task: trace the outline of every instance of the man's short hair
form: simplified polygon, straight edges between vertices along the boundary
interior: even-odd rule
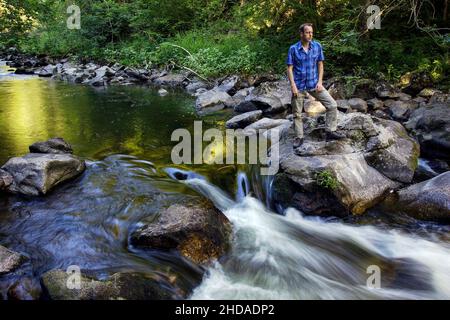
[[[311,27],[313,27],[313,24],[311,23],[303,23],[299,28],[299,33],[303,33],[304,32],[304,28],[308,26]]]

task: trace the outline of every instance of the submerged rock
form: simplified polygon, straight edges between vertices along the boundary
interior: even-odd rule
[[[39,282],[36,278],[26,277],[21,277],[11,285],[7,291],[7,295],[8,299],[15,300],[38,300],[41,296],[42,292],[42,288]]]
[[[42,284],[48,297],[53,300],[161,300],[181,298],[170,291],[161,283],[161,279],[141,273],[115,273],[106,280],[100,281],[83,274],[80,275],[80,288],[69,288],[67,283],[70,283],[70,275],[62,270],[53,270],[46,273],[42,276]]]
[[[397,192],[389,197],[381,204],[381,208],[390,213],[404,213],[418,219],[439,221],[446,222],[450,222],[450,172],[445,172],[429,180],[424,181],[420,183],[412,185]]]
[[[0,275],[6,274],[7,273],[12,272],[15,270],[27,260],[28,259],[24,256],[16,252],[10,250],[0,245]]]
[[[225,253],[229,246],[231,230],[231,225],[228,219],[208,201],[200,200],[194,200],[189,203],[172,205],[162,212],[157,220],[147,224],[132,233],[130,241],[135,246],[160,249],[177,249],[182,255],[196,263],[200,264],[205,263],[218,258]]]
[[[13,181],[13,179],[12,175],[5,171],[1,169],[0,170],[0,190],[4,190],[5,189],[11,185]]]
[[[77,157],[67,154],[47,154],[31,153],[21,157],[10,158],[1,169],[9,173],[13,177],[13,182],[5,189],[9,192],[35,196],[40,195],[44,195],[57,185],[67,180],[75,177],[81,174],[85,169],[85,162]]]
[[[165,89],[162,88],[158,90],[158,94],[161,96],[166,96],[168,93],[169,92]]]
[[[73,150],[71,146],[62,138],[53,138],[43,142],[36,142],[29,146],[29,149],[31,153],[39,153],[60,154],[72,154]]]

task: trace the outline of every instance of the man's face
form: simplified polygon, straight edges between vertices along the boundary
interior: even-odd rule
[[[301,40],[304,41],[310,42],[312,40],[313,36],[313,28],[310,26],[305,26],[304,29],[304,31],[300,33],[301,36]]]

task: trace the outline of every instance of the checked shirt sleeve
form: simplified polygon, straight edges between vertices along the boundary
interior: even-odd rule
[[[319,61],[323,61],[325,60],[322,47],[319,43],[319,55],[317,60]]]
[[[295,48],[294,47],[290,47],[287,57],[286,61],[286,65],[293,65],[294,63],[294,52]]]

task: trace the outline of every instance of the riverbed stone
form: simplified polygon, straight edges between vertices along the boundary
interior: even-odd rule
[[[27,260],[27,258],[19,253],[10,250],[5,247],[0,245],[0,275],[4,275],[4,274],[12,272],[15,270]]]
[[[156,85],[174,87],[178,87],[183,86],[186,80],[186,76],[185,74],[177,73],[168,73],[168,74],[157,78],[152,81],[156,84]]]
[[[5,171],[1,169],[0,170],[0,190],[4,190],[5,189],[11,185],[13,181],[13,179],[12,175]]]
[[[351,108],[348,102],[348,100],[344,99],[337,99],[336,101],[338,110],[342,112],[347,112],[352,109]]]
[[[403,101],[395,101],[388,109],[389,114],[390,114],[393,119],[399,121],[403,121],[407,120],[408,116],[409,116],[410,112],[409,104]]]
[[[166,89],[162,88],[158,90],[158,94],[161,96],[165,96],[169,93],[168,92]]]
[[[106,280],[99,280],[82,273],[80,276],[80,287],[72,289],[68,288],[69,274],[62,270],[52,270],[43,274],[41,281],[47,296],[53,300],[163,300],[179,298],[164,286],[157,277],[141,273],[130,273],[120,272],[114,274]]]
[[[40,299],[42,292],[42,288],[38,279],[26,276],[18,279],[8,288],[7,295],[8,300],[19,300],[23,301],[36,300]]]
[[[367,102],[360,98],[352,98],[348,100],[348,103],[351,109],[359,112],[363,112],[363,113],[367,112],[368,108]]]
[[[5,189],[9,192],[35,196],[40,195],[44,195],[57,185],[65,181],[80,175],[85,169],[85,162],[77,157],[69,154],[50,154],[30,153],[22,157],[16,157],[9,159],[5,165],[0,168],[7,172],[13,177],[13,182]]]
[[[51,65],[51,64],[35,71],[34,73],[41,77],[50,77],[57,73],[56,72],[57,70],[55,65]]]
[[[370,109],[373,110],[378,110],[383,109],[384,105],[384,103],[383,101],[376,98],[371,99],[367,100],[367,104]]]
[[[194,80],[196,81],[192,81],[185,87],[186,91],[192,94],[196,93],[198,89],[206,88],[205,89],[205,91],[208,86],[208,84],[204,82],[199,80]]]
[[[208,201],[204,200],[194,200],[189,202],[171,205],[166,209],[162,211],[158,219],[139,228],[131,234],[131,244],[139,247],[161,249],[176,249],[185,257],[198,264],[206,263],[218,258],[228,250],[231,232],[231,225],[228,219]]]
[[[391,98],[391,99],[395,98],[399,98],[401,92],[392,85],[386,82],[380,82],[376,85],[375,89],[377,96],[381,98]]]
[[[233,105],[234,103],[232,97],[227,93],[223,91],[218,90],[216,88],[207,91],[201,94],[197,97],[196,104],[196,110],[201,114],[220,110]]]
[[[240,80],[239,76],[235,75],[234,75],[224,79],[217,87],[217,90],[226,92],[227,93],[232,96],[236,93],[239,88]]]
[[[450,103],[435,102],[418,108],[412,112],[407,123],[405,123],[406,128],[417,138],[420,144],[423,154],[431,158],[450,160]]]
[[[230,119],[226,122],[226,127],[232,129],[243,128],[252,123],[258,120],[262,117],[262,111],[260,110],[255,110],[257,111],[252,111],[237,115]]]
[[[40,153],[63,154],[72,154],[73,152],[71,145],[66,142],[63,138],[57,137],[56,138],[52,138],[46,141],[40,142],[36,142],[29,146],[29,149],[31,153]]]

